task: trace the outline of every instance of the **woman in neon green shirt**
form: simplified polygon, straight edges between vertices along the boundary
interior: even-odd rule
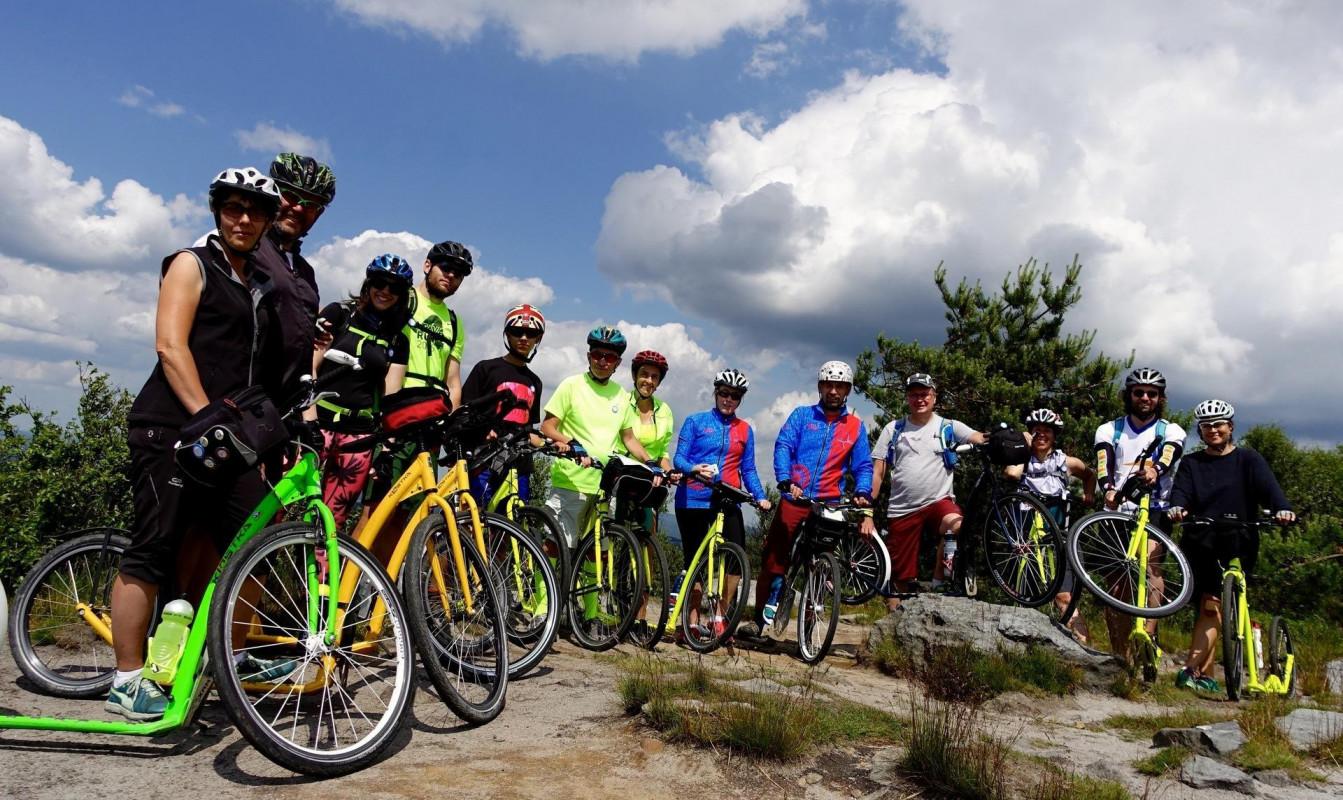
[[[668,370],[668,363],[665,357],[656,351],[646,350],[638,353],[632,361],[633,389],[630,398],[635,423],[634,428],[635,434],[650,458],[657,461],[663,470],[671,471],[670,446],[674,431],[674,421],[672,411],[668,405],[654,396]]]

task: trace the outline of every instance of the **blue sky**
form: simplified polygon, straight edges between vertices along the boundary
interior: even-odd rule
[[[635,344],[667,350],[674,368],[664,391],[681,416],[707,404],[711,372],[728,364],[748,369],[757,383],[746,407],[768,439],[790,406],[809,396],[813,366],[830,357],[850,358],[879,331],[932,342],[942,326],[929,274],[944,259],[954,275],[993,281],[1030,256],[1062,265],[1081,252],[1088,285],[1076,325],[1100,328],[1099,346],[1163,368],[1179,405],[1224,395],[1256,421],[1279,421],[1306,441],[1332,442],[1343,355],[1329,343],[1343,292],[1336,139],[1343,117],[1333,7],[1308,5],[1284,11],[1210,3],[1083,13],[1063,1],[1022,4],[793,0],[525,3],[520,0],[305,0],[216,4],[32,4],[9,11],[0,38],[0,171],[12,176],[0,193],[0,377],[44,408],[70,409],[74,358],[91,359],[134,391],[153,362],[148,329],[157,260],[205,230],[204,187],[221,167],[265,163],[279,146],[303,145],[328,154],[338,177],[338,198],[308,238],[325,298],[347,291],[367,258],[386,248],[417,259],[426,241],[453,238],[472,246],[482,267],[458,298],[471,332],[467,363],[498,353],[497,316],[514,301],[540,301],[555,324],[537,365],[548,382],[578,369],[581,333],[594,322],[629,322]]]

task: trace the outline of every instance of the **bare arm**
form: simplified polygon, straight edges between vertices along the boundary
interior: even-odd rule
[[[461,387],[460,362],[453,358],[449,358],[447,365],[447,369],[445,379],[453,409],[460,407],[462,394]]]
[[[879,493],[884,481],[887,465],[885,459],[873,458],[873,471],[872,484],[874,496]]]
[[[630,454],[635,458],[645,463],[651,459],[647,452],[635,434],[633,428],[626,428],[621,431],[622,441]]]
[[[1018,481],[1022,479],[1024,472],[1024,465],[1017,464],[1015,465],[1009,465],[1004,468],[1003,473],[1007,478]]]
[[[188,344],[189,336],[203,289],[203,281],[196,258],[188,253],[180,253],[170,264],[162,280],[156,314],[155,347],[166,378],[174,394],[192,416],[209,403]]]
[[[403,385],[407,370],[407,365],[392,363],[389,367],[385,376],[384,389],[384,395],[392,395],[400,391]]]
[[[1084,502],[1089,505],[1093,502],[1097,483],[1097,475],[1095,470],[1078,458],[1069,456],[1066,462],[1067,468],[1072,475],[1080,478],[1083,482]]]
[[[969,443],[978,445],[986,443],[988,440],[988,435],[980,431],[974,431],[967,440]]]

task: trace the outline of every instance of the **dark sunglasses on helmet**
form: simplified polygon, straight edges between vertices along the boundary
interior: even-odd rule
[[[531,327],[507,327],[504,332],[511,337],[534,339],[541,337],[541,332]]]

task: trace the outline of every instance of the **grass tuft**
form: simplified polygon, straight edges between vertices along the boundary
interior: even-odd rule
[[[1135,762],[1134,766],[1140,774],[1159,777],[1179,769],[1192,754],[1188,748],[1176,746],[1162,748],[1153,754]]]
[[[1186,706],[1179,709],[1157,714],[1127,715],[1129,714],[1111,716],[1102,722],[1105,727],[1119,729],[1135,739],[1149,739],[1162,728],[1186,728],[1223,721],[1232,718],[1230,713],[1194,706]]]
[[[1100,779],[1066,772],[1052,765],[1044,765],[1035,783],[1028,785],[1019,796],[1024,800],[1131,800],[1132,796],[1124,785],[1116,781]]]
[[[921,703],[912,699],[909,742],[901,764],[902,770],[937,795],[980,800],[1009,800],[1008,780],[1012,751],[1009,743],[982,730],[977,708],[971,705],[943,702],[926,696]]]

